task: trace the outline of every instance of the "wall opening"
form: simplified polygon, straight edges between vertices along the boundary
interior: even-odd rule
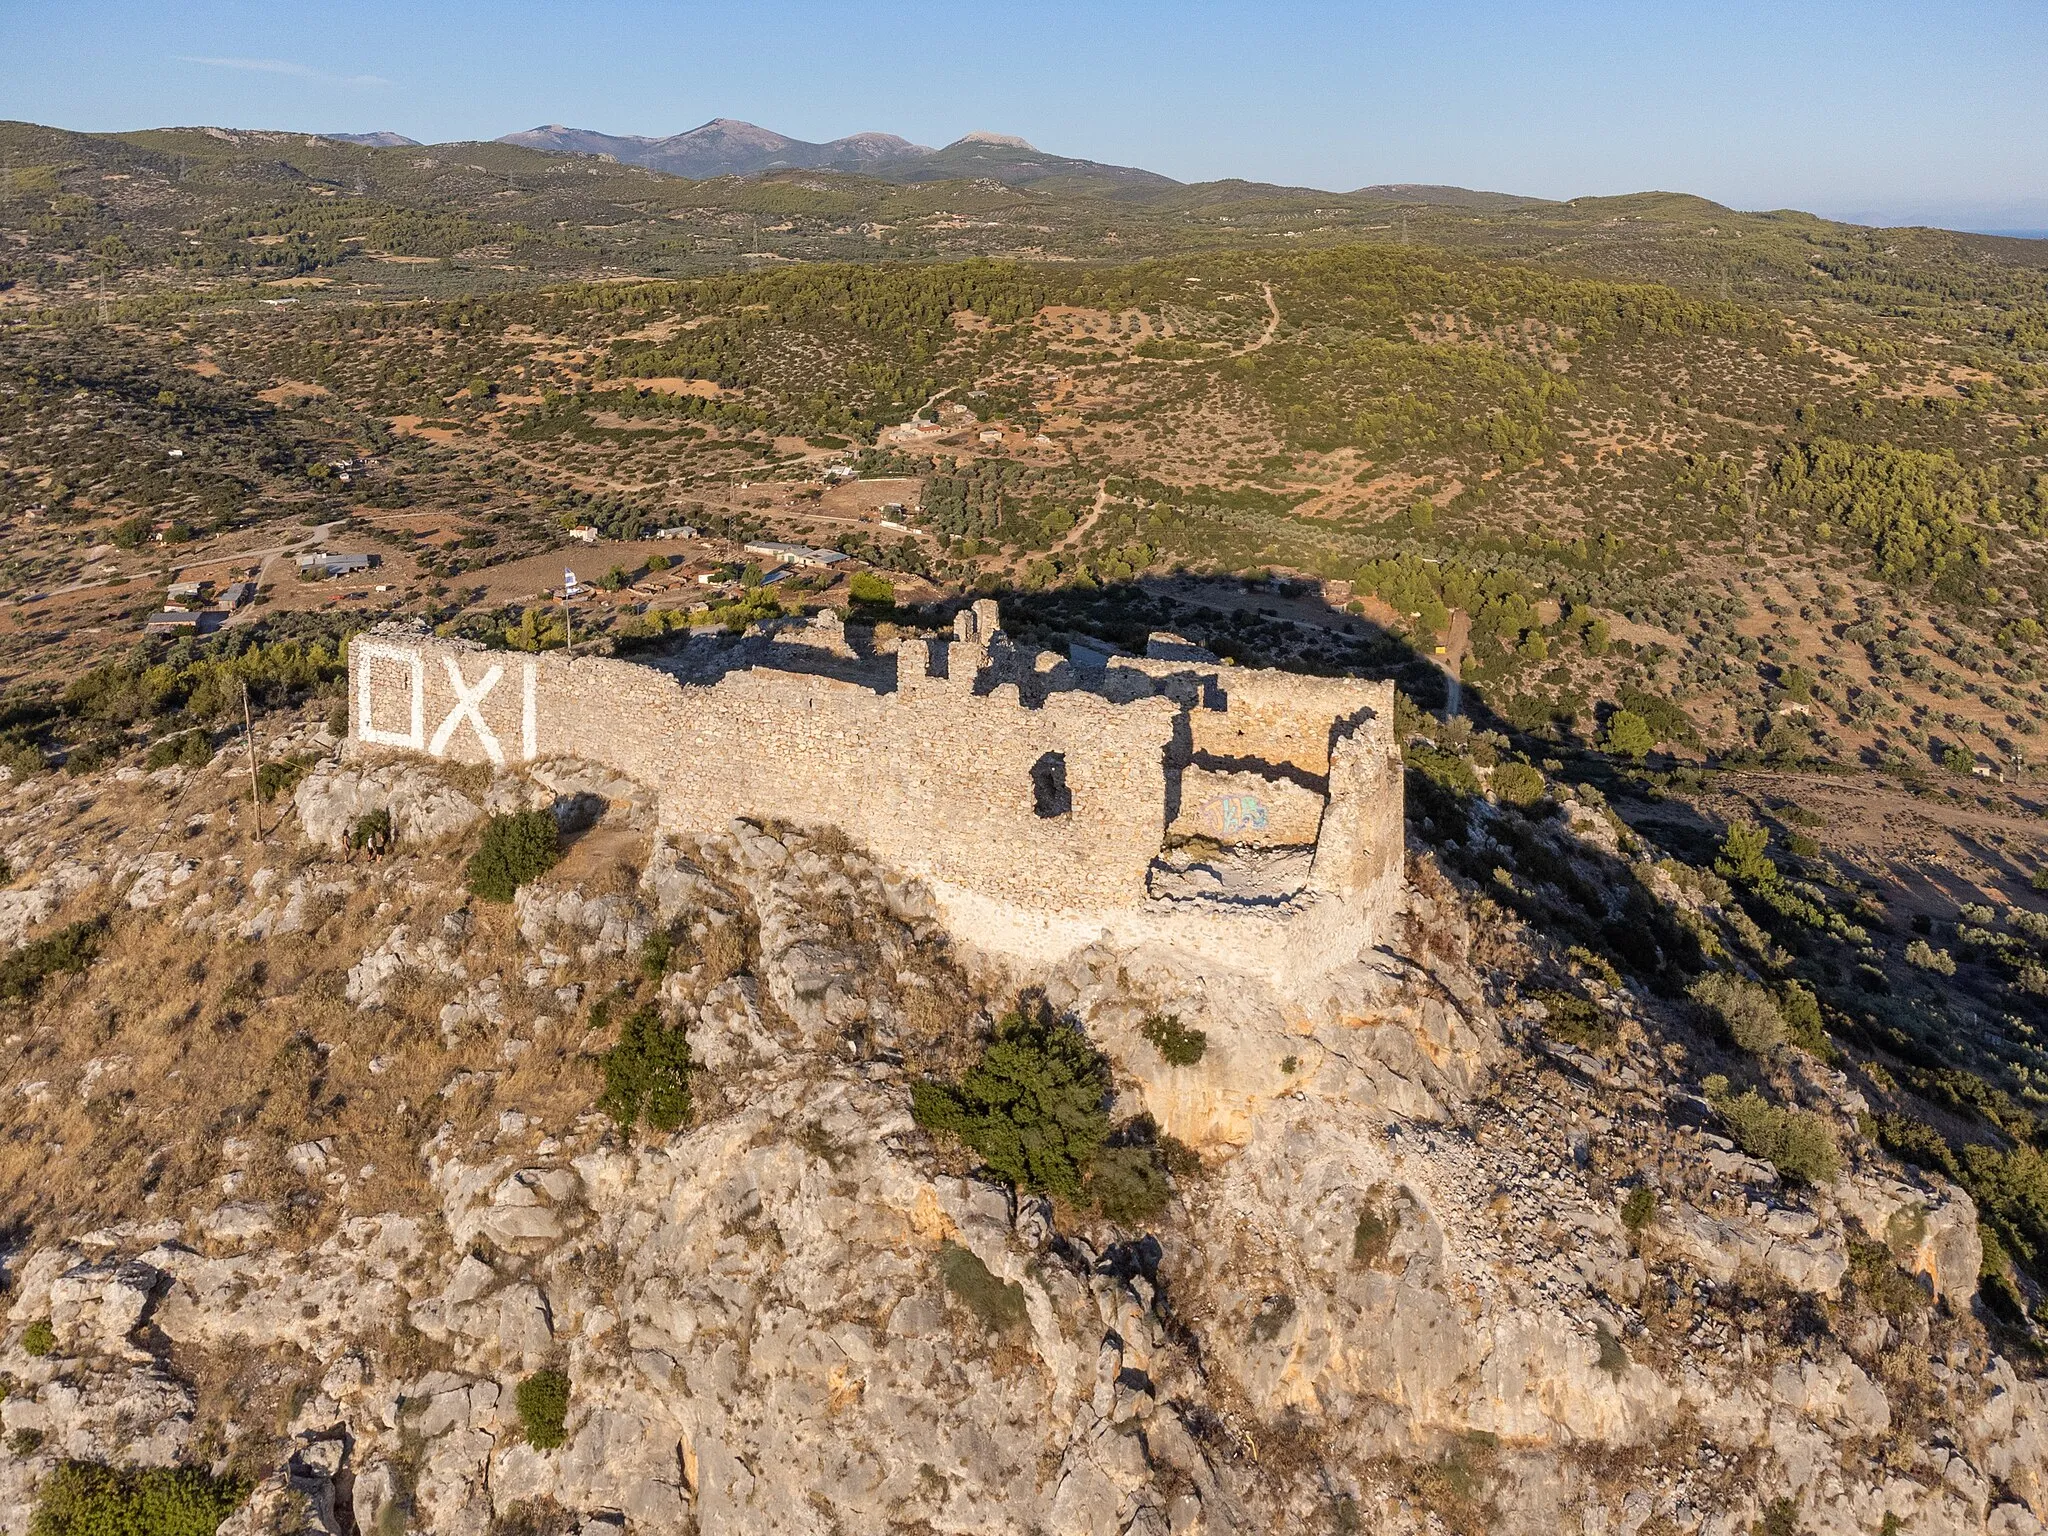
[[[1031,770],[1034,810],[1039,818],[1055,818],[1069,815],[1072,810],[1072,796],[1067,782],[1065,757],[1063,753],[1049,752],[1039,758]]]

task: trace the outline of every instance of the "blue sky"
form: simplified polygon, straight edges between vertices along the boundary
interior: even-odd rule
[[[619,133],[669,134],[726,115],[813,140],[876,129],[939,145],[975,128],[1021,134],[1046,150],[1149,167],[1186,180],[1236,176],[1337,189],[1384,181],[1439,182],[1557,197],[1657,189],[1691,191],[1743,208],[1795,207],[1869,221],[2048,230],[2048,5],[2039,0],[1627,4],[1612,0],[1457,0],[1411,5],[1139,0],[1117,3],[819,5],[782,0],[500,0],[487,4],[338,0],[317,7],[245,0],[0,0],[0,115],[95,131],[190,123],[332,131],[391,128],[427,141],[489,137],[551,121]]]

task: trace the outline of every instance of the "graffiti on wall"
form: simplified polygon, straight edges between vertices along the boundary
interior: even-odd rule
[[[1238,839],[1266,830],[1269,824],[1268,808],[1258,796],[1250,793],[1224,793],[1199,806],[1192,818],[1195,829],[1204,835],[1221,840]]]
[[[506,749],[482,711],[485,703],[504,680],[505,666],[492,662],[473,684],[453,656],[440,656],[454,701],[429,736],[426,727],[427,667],[418,649],[360,638],[356,643],[356,737],[365,744],[401,747],[445,758],[458,733],[466,724],[474,733],[487,759],[496,767],[507,762]],[[536,665],[530,661],[520,664],[519,752],[524,761],[537,757]],[[378,724],[400,718],[404,725]],[[400,708],[389,709],[395,693]]]

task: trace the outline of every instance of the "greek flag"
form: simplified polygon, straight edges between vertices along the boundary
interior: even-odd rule
[[[573,570],[565,570],[565,577],[562,595],[566,598],[572,598],[580,594],[580,589],[577,577]]]

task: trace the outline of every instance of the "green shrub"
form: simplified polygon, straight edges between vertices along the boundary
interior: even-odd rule
[[[1956,963],[1949,951],[1931,946],[1923,939],[1915,939],[1906,947],[1905,958],[1909,964],[1945,977],[1954,977],[1956,970]]]
[[[528,1444],[539,1450],[552,1450],[566,1444],[566,1417],[569,1405],[570,1383],[565,1373],[551,1369],[543,1369],[524,1378],[516,1388],[515,1401],[523,1434]]]
[[[1697,727],[1683,708],[1670,700],[1634,687],[1624,686],[1619,692],[1617,701],[1621,709],[1640,716],[1655,740],[1688,745],[1696,744],[1698,740]]]
[[[297,754],[289,758],[264,762],[258,767],[256,784],[259,795],[265,800],[274,800],[278,795],[291,792],[319,759],[317,754]]]
[[[1768,856],[1768,831],[1753,823],[1738,821],[1730,824],[1714,866],[1717,873],[1754,891],[1765,891],[1776,887],[1782,879],[1781,873]]]
[[[113,761],[120,755],[124,743],[119,735],[99,734],[70,746],[66,752],[63,766],[66,774],[81,775],[96,771]]]
[[[657,1132],[672,1133],[687,1123],[691,1110],[690,1076],[693,1066],[685,1029],[665,1025],[652,1005],[640,1008],[622,1022],[619,1041],[603,1056],[602,1067],[605,1085],[597,1106],[627,1132],[641,1122]]]
[[[352,851],[365,852],[380,857],[391,850],[395,843],[395,831],[389,809],[379,808],[367,813],[353,823],[348,831],[347,844]]]
[[[0,958],[0,1000],[23,1001],[33,997],[50,975],[83,971],[96,956],[105,930],[101,920],[87,920],[70,924],[47,937],[21,947]]]
[[[1788,1030],[1771,993],[1765,987],[1731,974],[1718,972],[1700,977],[1689,990],[1690,996],[1713,1014],[1739,1048],[1754,1054],[1764,1054],[1787,1042]]]
[[[1589,1049],[1600,1049],[1612,1044],[1615,1038],[1613,1028],[1607,1017],[1595,1003],[1584,997],[1556,990],[1541,990],[1532,994],[1532,999],[1543,1004],[1548,1014],[1543,1027],[1548,1036]]]
[[[9,737],[0,737],[0,768],[7,768],[16,779],[24,779],[49,770],[52,765],[36,742]]]
[[[1018,1188],[1049,1194],[1094,1209],[1118,1225],[1137,1225],[1156,1215],[1169,1199],[1174,1166],[1193,1172],[1200,1160],[1171,1138],[1158,1135],[1148,1116],[1135,1117],[1111,1137],[1108,1064],[1080,1032],[1042,1006],[1005,1016],[979,1060],[956,1084],[927,1079],[912,1085],[912,1116],[927,1129],[953,1136],[979,1155],[988,1172]]]
[[[1206,1048],[1206,1035],[1204,1031],[1183,1026],[1177,1016],[1155,1015],[1146,1018],[1141,1026],[1142,1033],[1170,1066],[1192,1066],[1203,1058]]]
[[[245,1499],[251,1485],[233,1477],[214,1478],[195,1468],[152,1468],[117,1470],[98,1463],[65,1462],[43,1483],[30,1527],[31,1536],[210,1536]]]
[[[1876,1311],[1896,1323],[1903,1324],[1931,1305],[1932,1297],[1918,1280],[1900,1267],[1889,1248],[1885,1244],[1851,1239],[1848,1244],[1850,1277],[1857,1291]]]
[[[658,929],[647,936],[643,941],[640,957],[641,974],[650,981],[659,981],[667,972],[676,949],[675,939],[667,930]]]
[[[46,1319],[37,1319],[28,1324],[23,1334],[22,1347],[25,1353],[34,1358],[47,1357],[55,1348],[56,1340],[51,1322]]]
[[[145,767],[152,771],[174,766],[197,768],[206,766],[215,756],[209,734],[204,728],[197,728],[161,738],[152,743],[145,756]]]
[[[479,847],[467,864],[467,883],[471,892],[482,899],[510,903],[518,889],[554,866],[561,857],[559,829],[552,815],[541,811],[492,816],[486,824]]]
[[[1088,1199],[1105,1218],[1121,1226],[1132,1227],[1148,1223],[1164,1210],[1172,1193],[1161,1149],[1148,1143],[1106,1147],[1097,1154],[1088,1167],[1084,1187]]]
[[[1106,1144],[1111,1125],[1104,1104],[1108,1088],[1107,1064],[1078,1030],[1040,1009],[1005,1016],[980,1060],[954,1086],[928,1079],[913,1085],[913,1116],[923,1127],[953,1135],[978,1154],[992,1173],[1014,1186],[1079,1202],[1087,1170]]]
[[[182,712],[189,721],[240,721],[244,684],[257,707],[268,707],[339,688],[346,676],[345,636],[331,632],[315,638],[250,643],[249,631],[232,629],[199,644],[194,658],[183,662],[172,659],[188,653],[189,641],[176,644],[167,656],[142,646],[119,659],[109,660],[72,679],[60,699],[66,716],[121,725]]]
[[[1609,718],[1602,743],[1603,750],[1612,755],[1640,762],[1655,747],[1655,738],[1649,724],[1640,714],[1628,709],[1617,709]]]
[[[1714,1076],[1706,1081],[1707,1098],[1727,1126],[1734,1140],[1749,1154],[1769,1162],[1789,1181],[1814,1185],[1831,1183],[1840,1171],[1840,1152],[1827,1121],[1812,1112],[1772,1105],[1751,1089],[1738,1096],[1731,1095],[1725,1078]]]
[[[1540,770],[1526,763],[1506,762],[1495,768],[1491,778],[1491,788],[1495,798],[1503,803],[1524,807],[1534,806],[1543,799],[1547,791],[1547,783]]]
[[[7,1440],[8,1450],[18,1459],[23,1459],[33,1455],[45,1442],[45,1432],[41,1429],[25,1427],[15,1431]]]
[[[1004,1332],[1020,1326],[1026,1320],[1026,1296],[1020,1285],[1000,1281],[976,1255],[949,1239],[940,1244],[938,1267],[945,1289],[963,1304],[989,1331]]]
[[[1620,992],[1624,984],[1620,973],[1606,957],[1582,945],[1574,945],[1567,948],[1567,958],[1576,964],[1594,972],[1605,985],[1615,992]]]
[[[856,572],[848,578],[848,594],[852,602],[859,605],[882,606],[892,606],[895,601],[895,588],[891,582],[872,572]]]
[[[1833,1055],[1833,1048],[1828,1038],[1818,999],[1812,990],[1796,980],[1787,980],[1776,989],[1776,1005],[1793,1043],[1817,1056],[1827,1057]]]
[[[1464,825],[1467,801],[1481,794],[1475,767],[1464,757],[1432,748],[1411,746],[1404,752],[1409,799],[1419,814],[1435,823],[1442,831],[1453,832]]]
[[[1644,1184],[1632,1188],[1620,1207],[1620,1219],[1625,1229],[1632,1233],[1638,1233],[1646,1229],[1654,1218],[1659,1204],[1657,1192],[1654,1187]]]

